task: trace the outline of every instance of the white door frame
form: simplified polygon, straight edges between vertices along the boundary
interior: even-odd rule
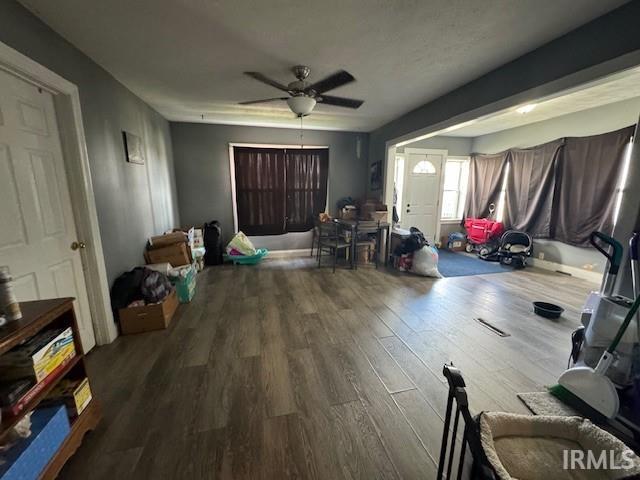
[[[442,162],[440,166],[440,172],[439,187],[436,212],[437,217],[436,230],[434,237],[434,242],[439,242],[441,226],[441,215],[444,179],[444,173],[446,162],[448,155],[448,150],[444,149],[435,149],[413,148],[404,148],[405,162],[405,175],[404,188],[406,188],[407,183],[406,178],[408,171],[408,155],[411,154],[438,155],[442,155]],[[403,198],[406,198],[404,192],[403,193]]]
[[[91,318],[97,345],[106,344],[114,340],[118,334],[110,305],[110,297],[95,201],[84,131],[78,87],[50,70],[0,41],[0,68],[52,93],[54,98],[73,212],[78,236],[87,246],[82,252],[82,261],[90,309]]]

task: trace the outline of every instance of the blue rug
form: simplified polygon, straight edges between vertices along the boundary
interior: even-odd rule
[[[485,274],[498,273],[513,271],[512,267],[502,265],[498,262],[492,262],[486,261],[461,253],[441,249],[437,251],[439,255],[438,268],[439,272],[445,277],[468,276]]]

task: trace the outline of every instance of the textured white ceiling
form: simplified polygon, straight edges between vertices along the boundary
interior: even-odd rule
[[[445,133],[446,136],[469,137],[476,137],[526,125],[554,118],[571,113],[602,106],[640,96],[640,68],[635,68],[597,81],[570,92],[560,93],[552,98],[531,101],[537,105],[534,110],[525,114],[517,113],[517,107],[508,109],[470,123],[458,129]]]
[[[53,0],[21,0],[28,8],[170,120],[291,127],[300,125],[284,103],[243,107],[236,102],[278,96],[279,91],[242,75],[246,69],[261,72],[285,83],[293,79],[288,69],[297,63],[312,67],[311,80],[316,80],[341,68],[350,71],[359,81],[330,93],[366,100],[358,111],[320,105],[305,122],[308,128],[369,131],[623,4],[625,0],[359,0],[327,0],[318,2],[287,0]]]

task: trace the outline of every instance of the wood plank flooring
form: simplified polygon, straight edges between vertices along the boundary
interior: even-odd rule
[[[435,280],[365,267],[354,270],[317,269],[308,258],[267,260],[259,266],[211,267],[199,275],[196,298],[189,304],[180,307],[169,330],[118,338],[113,344],[95,349],[88,357],[94,395],[104,403],[105,417],[62,471],[61,479],[344,479],[434,479],[447,391],[441,371],[443,363],[454,362],[466,377],[472,411],[499,410],[527,413],[515,393],[539,390],[555,381],[567,362],[570,332],[578,323],[578,313],[587,292],[595,286],[584,281],[531,268],[523,271]],[[532,315],[530,301],[538,299],[559,303],[567,309],[563,318],[554,322]],[[503,339],[473,319],[480,317],[512,335]]]

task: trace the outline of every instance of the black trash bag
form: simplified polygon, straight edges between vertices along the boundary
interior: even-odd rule
[[[393,253],[397,256],[404,254],[408,254],[412,253],[421,249],[425,246],[429,246],[429,243],[424,236],[424,234],[418,229],[414,227],[411,227],[409,237],[402,241],[402,243],[397,247]]]
[[[206,265],[219,265],[223,263],[223,256],[224,250],[222,240],[222,233],[220,225],[218,221],[215,220],[204,224],[203,232],[205,252],[204,261]]]
[[[113,312],[117,316],[119,309],[125,308],[134,301],[144,299],[140,288],[145,274],[145,267],[137,267],[132,270],[124,273],[117,278],[114,282],[111,289],[111,304]]]

